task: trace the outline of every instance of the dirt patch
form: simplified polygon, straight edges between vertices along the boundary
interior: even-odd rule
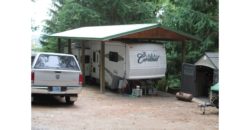
[[[57,129],[64,130],[91,129],[104,130],[102,129],[115,130],[119,129],[124,130],[130,129],[141,130],[163,130],[167,129],[176,130],[185,130],[218,129],[218,109],[211,107],[206,110],[206,115],[202,115],[197,103],[191,102],[185,102],[176,100],[175,96],[170,94],[167,96],[145,96],[137,98],[127,95],[123,95],[111,92],[106,92],[105,94],[101,94],[98,88],[90,87],[83,87],[83,91],[79,95],[78,99],[73,106],[66,105],[62,99],[50,97],[43,98],[41,97],[32,104],[32,130],[53,130]]]

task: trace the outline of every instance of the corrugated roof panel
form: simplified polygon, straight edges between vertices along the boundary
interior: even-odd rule
[[[137,31],[145,30],[149,28],[149,29],[153,27],[158,26],[158,24],[131,24],[129,25],[120,25],[102,26],[97,26],[83,27],[71,30],[53,34],[51,36],[61,37],[78,38],[90,40],[107,40],[125,33],[133,33]]]
[[[219,57],[218,52],[206,52],[205,54],[210,58],[214,57],[217,58]]]

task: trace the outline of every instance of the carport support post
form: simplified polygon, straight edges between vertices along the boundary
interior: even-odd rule
[[[185,41],[182,41],[182,63],[186,62],[185,61]]]
[[[71,39],[68,39],[68,54],[72,54],[71,47]]]
[[[104,93],[105,91],[105,60],[104,62],[105,58],[104,56],[105,54],[105,43],[103,40],[101,43],[100,59],[100,89],[101,93]]]
[[[57,39],[58,49],[58,53],[60,53],[61,47],[61,39],[59,38]]]
[[[84,41],[82,41],[81,47],[82,51],[81,52],[81,56],[79,57],[81,62],[82,68],[82,74],[84,78],[85,76],[85,50]],[[86,81],[82,84],[84,85],[84,84]]]

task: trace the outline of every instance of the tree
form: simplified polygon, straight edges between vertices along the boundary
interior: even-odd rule
[[[50,15],[53,17],[49,20],[46,20],[46,25],[44,28],[44,33],[50,34],[67,30],[85,26],[108,25],[124,24],[141,23],[149,23],[156,22],[156,16],[157,8],[156,3],[145,0],[101,0],[103,1],[97,0],[53,0],[53,8],[50,9]],[[50,37],[44,36],[41,42],[43,46],[44,51],[56,51],[56,39]]]
[[[218,47],[219,43],[218,38],[218,0],[190,0],[186,1],[174,0],[161,0],[161,6],[160,10],[163,13],[159,16],[163,25],[170,27],[177,30],[182,31],[199,37],[203,40],[200,43],[192,41],[189,41],[186,45],[186,62],[193,63],[199,59],[206,51],[218,51]],[[173,80],[179,79],[180,83],[181,69],[181,44],[170,42],[166,42],[166,47],[168,59],[168,71],[169,77],[173,78]]]
[[[163,17],[162,15],[163,20],[162,24],[187,33],[200,37],[202,40],[201,44],[191,44],[187,44],[187,61],[192,62],[194,62],[199,57],[204,54],[205,51],[218,51],[218,0],[194,0],[184,1],[174,0],[170,0],[163,6],[164,12]]]

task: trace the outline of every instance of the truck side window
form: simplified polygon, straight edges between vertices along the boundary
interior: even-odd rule
[[[114,62],[118,62],[118,52],[114,52],[110,51],[109,54],[109,60]]]
[[[32,65],[35,58],[35,56],[32,56],[31,59],[31,65]]]

